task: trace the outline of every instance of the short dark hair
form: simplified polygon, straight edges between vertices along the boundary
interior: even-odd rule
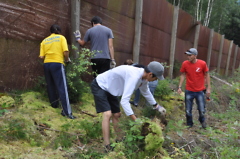
[[[61,33],[61,29],[59,25],[55,24],[54,24],[50,27],[50,31],[51,33],[60,34]]]
[[[132,66],[140,68],[144,68],[144,70],[146,73],[150,73],[150,71],[148,67],[141,64],[133,64]]]
[[[102,24],[102,19],[98,16],[94,16],[91,21],[91,23],[96,24]]]

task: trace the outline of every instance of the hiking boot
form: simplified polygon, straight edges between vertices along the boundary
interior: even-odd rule
[[[132,101],[129,102],[129,103],[136,107],[139,105],[137,104],[136,104]]]
[[[111,144],[107,144],[109,145],[105,145],[105,153],[107,153],[114,150],[114,147],[111,146]]]
[[[202,128],[206,129],[207,125],[205,121],[200,124],[202,124]]]

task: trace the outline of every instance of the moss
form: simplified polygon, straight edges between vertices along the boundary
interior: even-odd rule
[[[0,106],[4,105],[5,104],[7,106],[14,106],[15,102],[15,101],[12,97],[8,96],[1,96],[0,99]]]
[[[145,144],[146,142],[145,150],[150,151],[154,151],[161,150],[162,148],[162,144],[164,141],[163,134],[162,136],[162,131],[160,126],[153,122],[150,122],[149,128],[151,133],[148,134],[145,138]]]

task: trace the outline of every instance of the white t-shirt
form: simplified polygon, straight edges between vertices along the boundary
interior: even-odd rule
[[[104,90],[108,92],[114,96],[122,96],[121,99],[120,103],[123,108],[125,113],[127,116],[132,115],[134,114],[129,102],[132,94],[138,87],[140,89],[141,93],[151,105],[157,104],[156,103],[156,102],[148,87],[148,82],[147,80],[143,80],[142,77],[144,73],[144,69],[128,65],[122,65],[117,67],[116,67],[103,73],[98,75],[96,78],[96,80],[99,86]]]

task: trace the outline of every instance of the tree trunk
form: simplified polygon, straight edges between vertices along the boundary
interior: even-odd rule
[[[200,7],[199,9],[201,0],[196,0],[196,5],[195,14],[195,18],[198,22],[200,20],[199,17],[199,11]]]
[[[204,22],[203,26],[204,24],[204,26],[208,26],[210,19],[213,5],[214,0],[208,0],[208,5],[205,17]]]

